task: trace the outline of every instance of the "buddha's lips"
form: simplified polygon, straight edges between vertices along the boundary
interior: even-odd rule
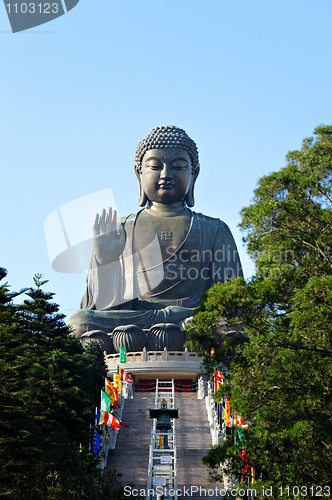
[[[175,184],[173,183],[162,183],[164,184],[159,184],[159,188],[162,189],[171,189],[175,187]]]

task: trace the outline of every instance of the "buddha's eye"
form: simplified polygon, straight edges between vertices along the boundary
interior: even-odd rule
[[[178,171],[180,171],[187,168],[187,165],[183,164],[184,165],[172,165],[172,169]]]
[[[154,170],[160,170],[162,169],[162,165],[158,163],[148,163],[147,166],[147,168]]]

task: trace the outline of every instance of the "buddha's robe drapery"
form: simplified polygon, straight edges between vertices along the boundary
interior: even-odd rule
[[[142,213],[147,221],[153,216],[143,210],[122,220],[126,238],[125,248],[119,259],[101,267],[93,254],[90,268],[87,277],[87,289],[81,303],[81,309],[72,315],[68,322],[81,331],[102,330],[109,333],[119,325],[135,324],[146,329],[157,323],[175,323],[182,326],[185,319],[191,316],[194,309],[199,306],[202,294],[217,282],[225,282],[235,277],[243,276],[235,242],[228,226],[222,221],[199,213],[191,212],[191,225],[186,237],[178,249],[163,260],[157,235],[145,248],[137,250],[135,246],[135,230],[138,218]],[[167,231],[163,235],[167,239]],[[162,213],[157,217],[163,217]]]

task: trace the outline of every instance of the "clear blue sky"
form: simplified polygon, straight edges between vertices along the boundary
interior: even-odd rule
[[[62,312],[68,315],[78,307],[85,288],[85,274],[62,274],[52,270],[45,243],[44,221],[48,215],[63,204],[102,189],[111,188],[120,214],[125,215],[137,211],[138,189],[133,167],[136,144],[156,125],[170,124],[181,126],[196,141],[200,153],[201,173],[196,184],[196,211],[222,219],[230,226],[239,247],[246,276],[253,272],[253,267],[245,253],[237,225],[240,220],[239,211],[250,202],[257,179],[284,166],[286,152],[301,147],[301,142],[318,124],[332,124],[332,91],[332,5],[330,0],[227,1],[219,0],[81,0],[72,11],[54,21],[25,32],[12,34],[4,5],[0,5],[1,83],[0,101],[1,145],[1,233],[0,264],[8,269],[8,280],[14,290],[32,285],[32,277],[37,271],[49,279],[48,289],[54,291]]]

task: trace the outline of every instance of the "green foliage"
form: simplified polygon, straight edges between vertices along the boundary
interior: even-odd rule
[[[192,347],[205,355],[206,364],[211,363],[211,347],[216,348],[215,358],[231,371],[224,389],[232,394],[232,409],[254,421],[246,434],[246,447],[250,466],[263,472],[265,488],[269,483],[275,488],[280,485],[332,485],[332,400],[331,396],[332,372],[332,127],[319,126],[315,131],[315,137],[303,141],[302,150],[288,153],[286,167],[260,179],[252,204],[242,210],[242,225],[248,250],[256,265],[256,274],[250,280],[234,279],[230,283],[214,285],[206,296],[204,302],[196,313],[188,333]],[[213,450],[209,463],[212,469],[220,457],[237,455],[227,443]],[[220,317],[227,322],[228,329],[240,332],[232,340],[221,327]]]
[[[48,500],[100,500],[101,498],[109,500],[123,500],[126,498],[132,499],[132,495],[124,496],[124,488],[120,481],[120,474],[114,469],[109,469],[104,476],[101,469],[98,468],[98,459],[93,455],[83,450],[79,450],[77,446],[73,446],[70,453],[67,452],[64,458],[67,469],[67,474],[60,475],[52,470],[42,482],[39,493],[41,494],[40,498],[45,498]],[[22,498],[37,498],[35,496]],[[37,494],[35,489],[34,495]]]
[[[110,482],[106,484],[98,467],[98,460],[87,452],[89,431],[89,424],[94,421],[94,413],[106,373],[106,367],[103,354],[98,344],[92,343],[84,353],[78,340],[70,335],[70,331],[63,321],[64,316],[58,313],[58,305],[50,301],[54,294],[44,292],[41,287],[48,282],[41,280],[41,275],[35,275],[34,282],[36,287],[20,291],[29,297],[20,305],[13,305],[12,298],[18,294],[10,293],[7,284],[0,285],[0,482],[0,497],[23,500],[82,498],[96,499],[98,494],[104,494],[105,498],[121,498],[123,490],[114,474]],[[6,271],[0,267],[0,279],[6,277]]]
[[[14,493],[16,488],[17,476],[23,468],[27,475],[39,454],[33,438],[34,427],[33,420],[26,415],[19,396],[21,389],[21,379],[24,375],[27,365],[25,354],[27,347],[27,335],[17,319],[17,308],[12,302],[12,298],[19,294],[10,293],[6,282],[0,286],[0,434],[1,438],[0,447],[0,484],[5,484],[5,491],[9,496]],[[0,268],[0,278],[3,279],[7,274],[5,269]]]

